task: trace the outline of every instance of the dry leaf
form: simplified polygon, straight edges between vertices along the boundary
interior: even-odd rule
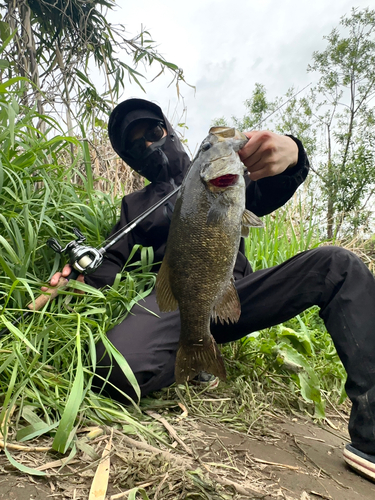
[[[108,485],[110,468],[110,453],[112,445],[112,441],[113,431],[105,447],[102,454],[102,459],[97,468],[91,487],[88,500],[105,500]]]

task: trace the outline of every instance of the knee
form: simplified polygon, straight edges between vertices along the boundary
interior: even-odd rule
[[[316,252],[319,258],[327,262],[331,268],[332,267],[339,268],[344,270],[348,270],[354,266],[366,267],[362,261],[353,252],[342,247],[334,246],[323,246],[316,249]]]
[[[373,280],[373,275],[361,259],[352,252],[344,248],[335,246],[327,246],[316,249],[318,259],[317,270],[325,275],[327,282],[334,286],[341,286],[345,283],[350,283],[350,287],[354,287],[360,283],[364,286],[365,282],[368,286],[372,286]]]

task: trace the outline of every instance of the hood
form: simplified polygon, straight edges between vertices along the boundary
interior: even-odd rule
[[[132,98],[121,103],[115,107],[110,116],[108,127],[108,134],[113,148],[118,155],[134,170],[149,178],[142,171],[143,167],[142,160],[137,160],[127,155],[124,139],[128,126],[138,119],[147,118],[158,119],[164,122],[167,133],[165,140],[160,141],[158,146],[153,153],[153,157],[157,164],[157,176],[150,175],[150,179],[152,183],[163,182],[171,182],[180,185],[187,171],[190,160],[180,140],[159,106],[152,102],[142,99]]]

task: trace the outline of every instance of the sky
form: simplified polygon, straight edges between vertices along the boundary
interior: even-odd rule
[[[326,0],[235,0],[191,0],[184,2],[177,0],[139,0],[135,1],[117,0],[116,11],[108,12],[107,19],[112,23],[125,24],[129,37],[139,32],[142,26],[149,31],[163,57],[183,69],[186,80],[195,90],[181,82],[179,99],[174,84],[170,85],[172,77],[169,73],[150,82],[158,72],[159,68],[146,72],[141,65],[138,69],[148,77],[144,81],[145,94],[138,86],[125,83],[125,91],[120,101],[130,97],[139,97],[157,102],[174,125],[181,121],[186,124],[185,134],[191,153],[202,142],[215,118],[225,117],[230,121],[231,116],[242,117],[245,111],[244,101],[250,97],[256,82],[265,85],[269,98],[282,97],[292,85],[298,92],[310,83],[316,81],[317,75],[307,72],[307,66],[312,60],[312,52],[324,50],[327,42],[322,38],[339,25],[341,16],[350,14],[352,7],[375,9],[375,0],[338,0],[330,2]]]

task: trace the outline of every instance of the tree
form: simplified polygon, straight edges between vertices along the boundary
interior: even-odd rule
[[[284,97],[269,101],[264,85],[257,83],[251,97],[245,102],[246,114],[242,119],[232,117],[233,125],[242,130],[249,130],[260,126],[281,133],[291,134],[301,139],[306,149],[320,188],[320,196],[316,198],[318,207],[323,202],[327,237],[331,239],[340,232],[348,231],[352,233],[368,222],[370,214],[369,204],[375,189],[375,110],[373,102],[375,95],[375,10],[366,9],[360,11],[353,8],[350,16],[343,16],[338,27],[325,37],[327,44],[325,51],[313,53],[313,61],[308,67],[309,71],[318,73],[318,83],[300,98],[294,88],[290,88]],[[222,117],[216,124],[226,124],[226,120]]]
[[[267,120],[267,115],[273,111],[275,103],[270,102],[267,99],[265,86],[259,83],[255,83],[255,88],[250,98],[245,101],[246,115],[240,120],[234,117],[233,118],[234,125],[240,130],[249,130],[257,128]]]
[[[315,90],[319,97],[316,114],[319,123],[325,130],[325,146],[322,151],[323,156],[319,161],[319,172],[327,205],[327,235],[330,239],[337,234],[345,220],[350,220],[356,226],[360,221],[358,214],[363,213],[374,190],[375,178],[374,160],[375,156],[375,132],[374,109],[372,101],[375,95],[375,11],[367,8],[361,11],[353,8],[350,16],[342,16],[340,23],[341,30],[335,27],[327,37],[327,48],[321,52],[314,52],[313,61],[308,70],[320,73],[320,78]]]
[[[115,0],[6,0],[0,7],[4,20],[0,24],[0,35],[3,41],[11,31],[14,40],[6,52],[7,58],[19,73],[29,78],[35,85],[24,98],[31,103],[36,102],[39,113],[43,113],[45,106],[56,109],[61,116],[61,107],[65,108],[67,129],[72,130],[74,115],[79,116],[81,121],[92,119],[94,110],[108,113],[124,88],[126,79],[136,82],[144,91],[141,82],[143,76],[138,70],[139,64],[151,65],[155,63],[160,64],[160,73],[166,70],[170,70],[176,83],[183,79],[182,70],[174,64],[167,61],[158,53],[149,33],[144,30],[133,38],[127,38],[124,25],[111,25],[106,19],[105,10],[114,8],[116,4]],[[89,76],[89,66],[92,60],[106,78],[106,88],[103,93],[99,93]],[[118,53],[122,50],[128,55],[126,62]]]

